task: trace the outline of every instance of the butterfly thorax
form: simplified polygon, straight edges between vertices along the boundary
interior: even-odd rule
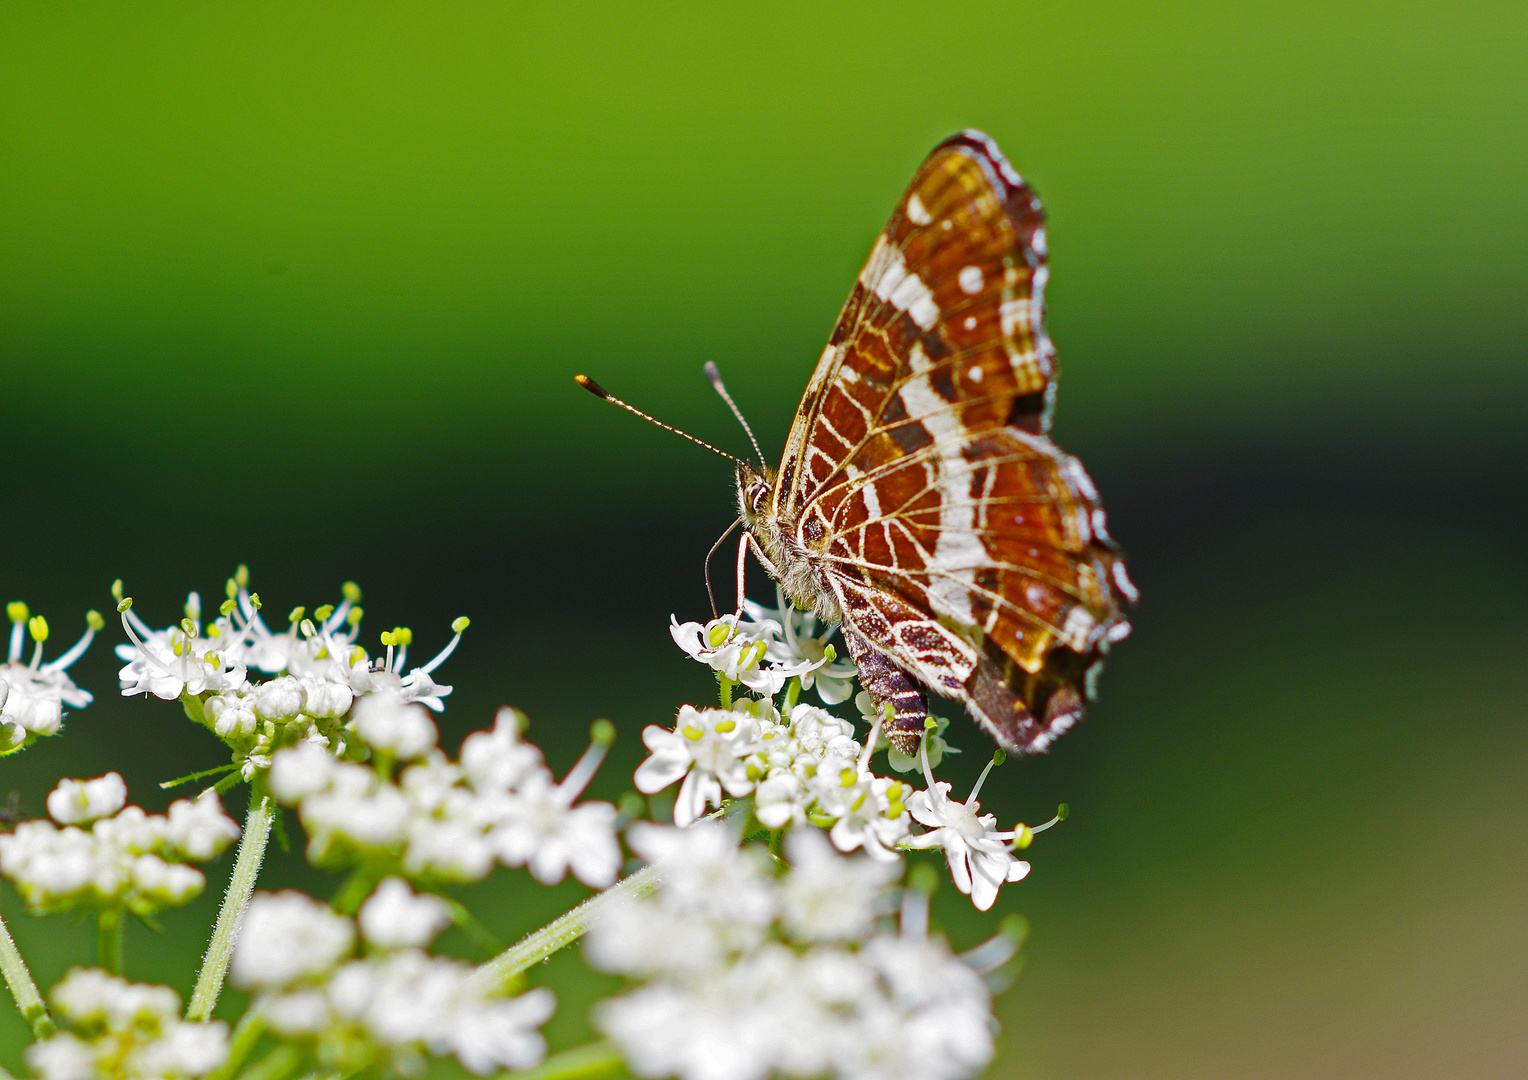
[[[774,494],[775,477],[772,471],[760,472],[747,463],[740,463],[737,469],[738,506],[741,518],[769,562],[768,568],[786,595],[799,610],[814,612],[823,622],[838,622],[842,615],[835,595],[822,582],[813,568],[809,553],[796,539],[796,523],[784,509],[778,506]]]

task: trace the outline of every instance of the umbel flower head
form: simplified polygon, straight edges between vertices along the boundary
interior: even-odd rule
[[[406,666],[413,635],[407,627],[396,627],[379,635],[384,652],[373,659],[358,642],[363,614],[360,587],[347,581],[340,603],[291,610],[286,631],[276,632],[264,620],[259,594],[250,592],[247,569],[243,567],[225,585],[226,596],[211,621],[204,623],[201,596],[190,592],[179,624],[155,631],[138,616],[118,581],[112,588],[129,642],[116,647],[125,664],[119,676],[124,696],[145,694],[182,702],[188,715],[207,726],[232,749],[237,774],[224,781],[249,780],[270,767],[273,755],[282,748],[306,741],[323,743],[336,758],[353,758],[375,741],[377,750],[397,757],[400,748],[385,746],[380,738],[356,740],[355,725],[388,715],[388,707],[364,704],[374,696],[393,703],[419,704],[438,713],[453,687],[436,683],[433,674],[455,649],[470,621],[455,620],[452,638],[436,656],[419,667]],[[251,677],[251,671],[273,676],[263,680]],[[416,733],[434,728],[414,723]],[[417,756],[405,745],[403,758]]]
[[[94,700],[91,694],[75,685],[66,670],[85,653],[104,621],[97,611],[87,612],[87,630],[72,647],[50,662],[43,663],[44,645],[50,634],[49,624],[43,616],[31,614],[25,602],[13,601],[6,606],[11,626],[7,659],[0,669],[0,755],[16,752],[40,736],[54,735],[60,730],[65,707],[82,708]],[[23,656],[27,637],[34,643],[30,658]]]
[[[29,1046],[24,1054],[28,1067],[42,1080],[84,1080],[96,1077],[152,1078],[167,1077],[200,1078],[222,1067],[229,1055],[227,1026],[221,1021],[198,1023],[180,1019],[180,997],[169,987],[131,983],[96,969],[74,968],[51,990],[50,1003],[66,1030]]]
[[[205,888],[205,876],[188,863],[204,862],[217,856],[241,834],[237,824],[224,815],[217,795],[209,790],[194,800],[176,800],[165,815],[149,815],[139,807],[126,805],[127,788],[120,775],[114,772],[91,780],[62,780],[46,800],[51,819],[20,822],[12,832],[0,834],[0,874],[11,880],[28,907],[37,912],[120,909],[142,915],[187,903]]]
[[[651,897],[625,900],[593,926],[583,949],[593,967],[628,976],[638,985],[627,994],[599,1004],[594,1022],[620,1049],[629,1068],[639,1076],[707,1080],[758,1080],[771,1075],[859,1078],[927,1077],[954,1080],[976,1074],[993,1056],[990,993],[977,968],[952,954],[942,938],[928,933],[926,895],[915,889],[903,890],[898,928],[885,927],[876,916],[896,909],[899,869],[861,856],[844,858],[815,830],[792,832],[786,844],[790,868],[778,873],[762,850],[740,846],[723,823],[705,822],[684,830],[645,826],[631,831],[632,848],[655,864],[661,884]]]
[[[421,951],[451,918],[445,904],[433,896],[416,896],[402,880],[389,877],[360,908],[359,927],[371,950],[364,958],[355,958],[356,922],[299,892],[258,893],[251,903],[229,973],[234,984],[256,995],[256,1007],[274,1033],[306,1046],[330,1068],[347,1074],[379,1066],[410,1075],[420,1070],[424,1053],[453,1056],[467,1069],[482,1076],[503,1069],[524,1069],[540,1062],[547,1047],[538,1029],[556,1008],[551,991],[539,989],[508,997],[474,976],[471,966]]]

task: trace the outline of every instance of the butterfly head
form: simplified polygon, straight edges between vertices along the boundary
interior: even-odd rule
[[[746,527],[752,529],[766,511],[772,489],[772,480],[767,472],[761,472],[750,463],[739,460],[736,470],[739,511]]]

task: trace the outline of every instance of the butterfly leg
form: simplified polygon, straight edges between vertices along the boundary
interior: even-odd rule
[[[857,667],[860,680],[878,711],[891,706],[891,714],[883,729],[888,738],[900,752],[910,755],[917,753],[928,715],[925,700],[908,675],[872,646],[866,638],[857,631],[844,627],[841,632]]]

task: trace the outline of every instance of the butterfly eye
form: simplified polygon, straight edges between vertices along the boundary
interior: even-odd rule
[[[752,511],[757,515],[768,494],[769,490],[767,483],[758,482],[753,485],[749,492],[749,504]]]

